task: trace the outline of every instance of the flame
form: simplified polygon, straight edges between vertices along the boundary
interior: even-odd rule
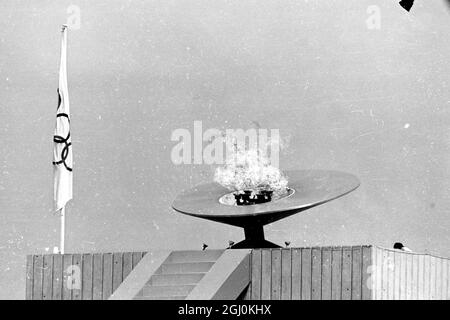
[[[239,192],[245,190],[259,191],[264,190],[270,190],[277,194],[282,194],[287,191],[288,179],[277,167],[271,165],[269,160],[263,151],[256,148],[248,150],[242,149],[238,149],[235,144],[234,152],[226,158],[224,166],[216,168],[214,177],[214,181],[228,189],[235,192]]]

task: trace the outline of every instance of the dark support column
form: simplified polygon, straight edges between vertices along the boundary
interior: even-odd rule
[[[264,248],[279,248],[281,247],[264,239],[264,232],[263,225],[259,224],[255,224],[253,225],[244,227],[245,240],[233,245],[231,248],[234,249],[243,249]]]
[[[264,230],[262,225],[256,224],[257,225],[244,227],[244,231],[245,237],[246,240],[259,241],[263,241],[265,240],[264,235]]]

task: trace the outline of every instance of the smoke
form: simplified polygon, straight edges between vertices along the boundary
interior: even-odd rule
[[[286,192],[288,183],[288,179],[277,167],[272,165],[266,153],[266,144],[262,145],[262,148],[258,148],[258,145],[248,148],[244,145],[240,145],[233,143],[233,148],[232,152],[227,152],[227,157],[224,165],[216,169],[214,177],[214,181],[228,189],[235,192],[237,191],[250,190],[254,191],[269,190],[279,194]]]

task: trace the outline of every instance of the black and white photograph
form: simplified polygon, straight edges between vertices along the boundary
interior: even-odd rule
[[[261,317],[278,313],[277,299],[302,307],[300,300],[450,300],[450,0],[4,0],[0,1],[0,300],[176,300],[164,310],[183,319]]]

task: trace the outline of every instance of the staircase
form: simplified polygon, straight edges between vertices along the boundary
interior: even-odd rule
[[[188,295],[211,268],[223,253],[225,250],[206,250],[204,251],[177,251],[171,252],[167,258],[150,278],[147,282],[134,298],[136,300],[184,300]]]

